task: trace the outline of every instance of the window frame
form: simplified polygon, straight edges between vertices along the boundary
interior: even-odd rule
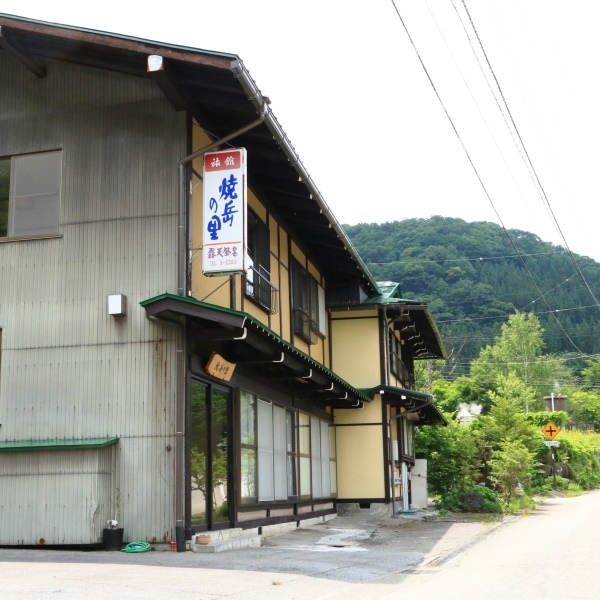
[[[257,396],[244,390],[240,390],[239,396],[239,421],[240,425],[238,441],[240,449],[239,496],[241,505],[256,504],[258,500],[258,476],[257,419],[257,404],[258,400]],[[244,495],[244,485],[243,480],[245,476],[248,477],[249,483],[254,493],[250,494]],[[244,465],[250,465],[250,462],[244,462],[244,454],[253,458],[251,466],[253,467],[252,472],[244,471]],[[245,415],[250,418],[243,419],[243,404],[248,400],[248,409]],[[242,428],[245,421],[250,426],[246,429]],[[247,439],[243,437],[245,433],[249,434]]]
[[[238,497],[241,506],[289,504],[304,500],[337,498],[337,461],[335,451],[335,437],[331,423],[313,415],[280,405],[251,392],[239,390],[240,408],[238,442],[241,456],[244,450],[249,450],[255,458],[254,465],[254,496],[243,496],[242,481],[245,474],[241,463],[237,480],[240,486]],[[250,422],[242,417],[245,401],[248,409],[246,416],[252,415],[252,426],[244,428],[242,422]],[[244,432],[252,430],[252,439],[244,439]],[[261,432],[261,425],[267,428]]]
[[[247,209],[247,236],[246,243],[249,268],[244,277],[244,292],[246,297],[266,311],[271,313],[275,310],[273,294],[274,289],[271,283],[271,272],[270,231],[268,225],[261,220],[252,210]]]
[[[414,461],[415,457],[415,427],[414,422],[405,417],[399,419],[401,431],[401,451],[402,459],[405,460]]]
[[[315,336],[326,338],[326,322],[325,289],[296,259],[292,259],[292,266],[291,264],[293,329],[295,334],[311,344],[315,344],[317,340]]]
[[[4,179],[3,192],[0,198],[0,209],[5,206],[5,216],[0,224],[0,241],[59,237],[61,232],[62,173],[63,169],[62,148],[47,151],[0,156],[0,161],[9,166]],[[31,216],[39,220],[41,215],[43,221],[49,217],[52,219],[49,225],[40,226],[39,222],[29,226],[34,232],[21,231],[28,223],[23,217],[22,203],[30,203]],[[32,176],[36,168],[41,174],[46,169],[52,172],[52,179],[47,185],[43,178]],[[43,160],[46,156],[49,163],[40,165],[39,160]],[[31,162],[38,160],[38,166]]]

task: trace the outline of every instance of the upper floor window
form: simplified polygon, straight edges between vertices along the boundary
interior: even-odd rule
[[[0,157],[0,237],[24,237],[59,234],[62,151],[49,152],[8,157]]]
[[[403,382],[403,385],[408,386],[410,381],[411,381],[410,372],[405,362],[405,358],[403,355],[403,350],[401,342],[393,333],[390,333],[390,372]]]
[[[275,294],[277,290],[270,282],[270,239],[268,226],[253,213],[248,210],[247,225],[247,249],[250,267],[245,277],[245,294],[270,312],[276,312],[276,301]]]
[[[294,323],[294,331],[308,342],[316,343],[316,334],[324,336],[326,332],[326,322],[325,293],[324,288],[294,259],[292,266],[293,303]]]

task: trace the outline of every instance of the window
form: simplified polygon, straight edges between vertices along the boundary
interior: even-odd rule
[[[286,410],[286,440],[287,462],[287,487],[288,497],[294,497],[298,495],[297,466],[298,458],[297,453],[296,414],[292,411]]]
[[[241,497],[243,503],[252,500],[256,500],[257,495],[256,486],[257,459],[256,442],[256,400],[254,396],[242,391],[240,399],[240,431],[241,453]]]
[[[259,399],[258,404],[258,501],[288,500],[288,464],[286,410],[280,407]]]
[[[326,330],[325,290],[297,261],[293,261],[292,268],[294,331],[307,341],[311,343],[316,343],[315,333],[324,337]]]
[[[253,213],[248,211],[247,224],[247,250],[250,266],[245,278],[246,295],[271,312],[273,306],[273,287],[270,283],[270,239],[268,226]]]
[[[59,234],[59,228],[62,151],[41,153],[0,158],[0,237],[22,237]]]
[[[336,480],[335,439],[328,423],[315,417],[278,406],[246,392],[240,393],[241,488],[242,504],[284,501],[302,498],[314,498],[329,497],[337,491]]]
[[[400,419],[402,426],[402,448],[404,456],[410,458],[414,458],[414,436],[415,432],[414,423],[406,418]]]
[[[300,496],[306,498],[310,497],[311,491],[310,437],[310,418],[308,414],[302,413],[298,413],[298,449],[300,467],[299,471],[300,479]]]
[[[402,347],[401,341],[394,335],[390,334],[390,372],[407,385],[410,380],[409,372],[403,360]]]
[[[311,417],[310,422],[311,444],[311,460],[312,492],[313,498],[328,497],[331,495],[330,446],[329,428],[329,424],[314,417]]]

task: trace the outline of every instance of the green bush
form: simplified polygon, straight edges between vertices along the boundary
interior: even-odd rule
[[[453,512],[496,513],[503,512],[501,503],[497,492],[493,489],[481,486],[473,486],[465,489],[453,488],[444,495],[437,504],[437,508],[441,510]]]
[[[442,496],[455,489],[462,489],[466,486],[470,486],[479,465],[479,460],[481,452],[477,445],[470,428],[461,425],[447,414],[448,426],[432,426],[419,428],[416,437],[416,444],[417,456],[428,459],[428,479],[429,489],[432,494]]]
[[[574,432],[566,432],[560,436],[560,446],[558,450],[559,459],[566,462],[570,471],[571,480],[576,483],[585,490],[589,490],[600,486],[600,460],[598,454],[600,451],[600,435],[592,433]]]
[[[516,496],[512,498],[506,510],[507,513],[512,514],[519,512],[533,510],[536,506],[535,501],[530,497],[526,495]]]

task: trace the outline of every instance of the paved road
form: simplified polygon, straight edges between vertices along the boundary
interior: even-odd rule
[[[454,558],[435,560],[410,572],[404,572],[397,577],[396,589],[381,590],[368,598],[387,599],[396,598],[399,590],[411,600],[442,598],[446,600],[507,600],[597,600],[600,596],[600,520],[597,515],[600,508],[600,491],[575,498],[556,498],[547,500],[537,511],[491,534]]]
[[[532,516],[499,524],[442,520],[418,522],[399,520],[361,512],[338,518],[319,526],[272,538],[261,548],[209,555],[192,553],[152,552],[136,555],[111,552],[40,551],[0,549],[0,599],[31,600],[54,598],[65,600],[191,599],[195,600],[312,599],[373,599],[396,598],[409,592],[411,600],[430,599],[526,599],[575,598],[582,600],[600,597],[600,580],[593,564],[600,555],[594,542],[600,532],[597,524],[591,525],[600,504],[600,492],[576,498],[549,500]],[[575,538],[576,532],[583,532],[583,539]]]

